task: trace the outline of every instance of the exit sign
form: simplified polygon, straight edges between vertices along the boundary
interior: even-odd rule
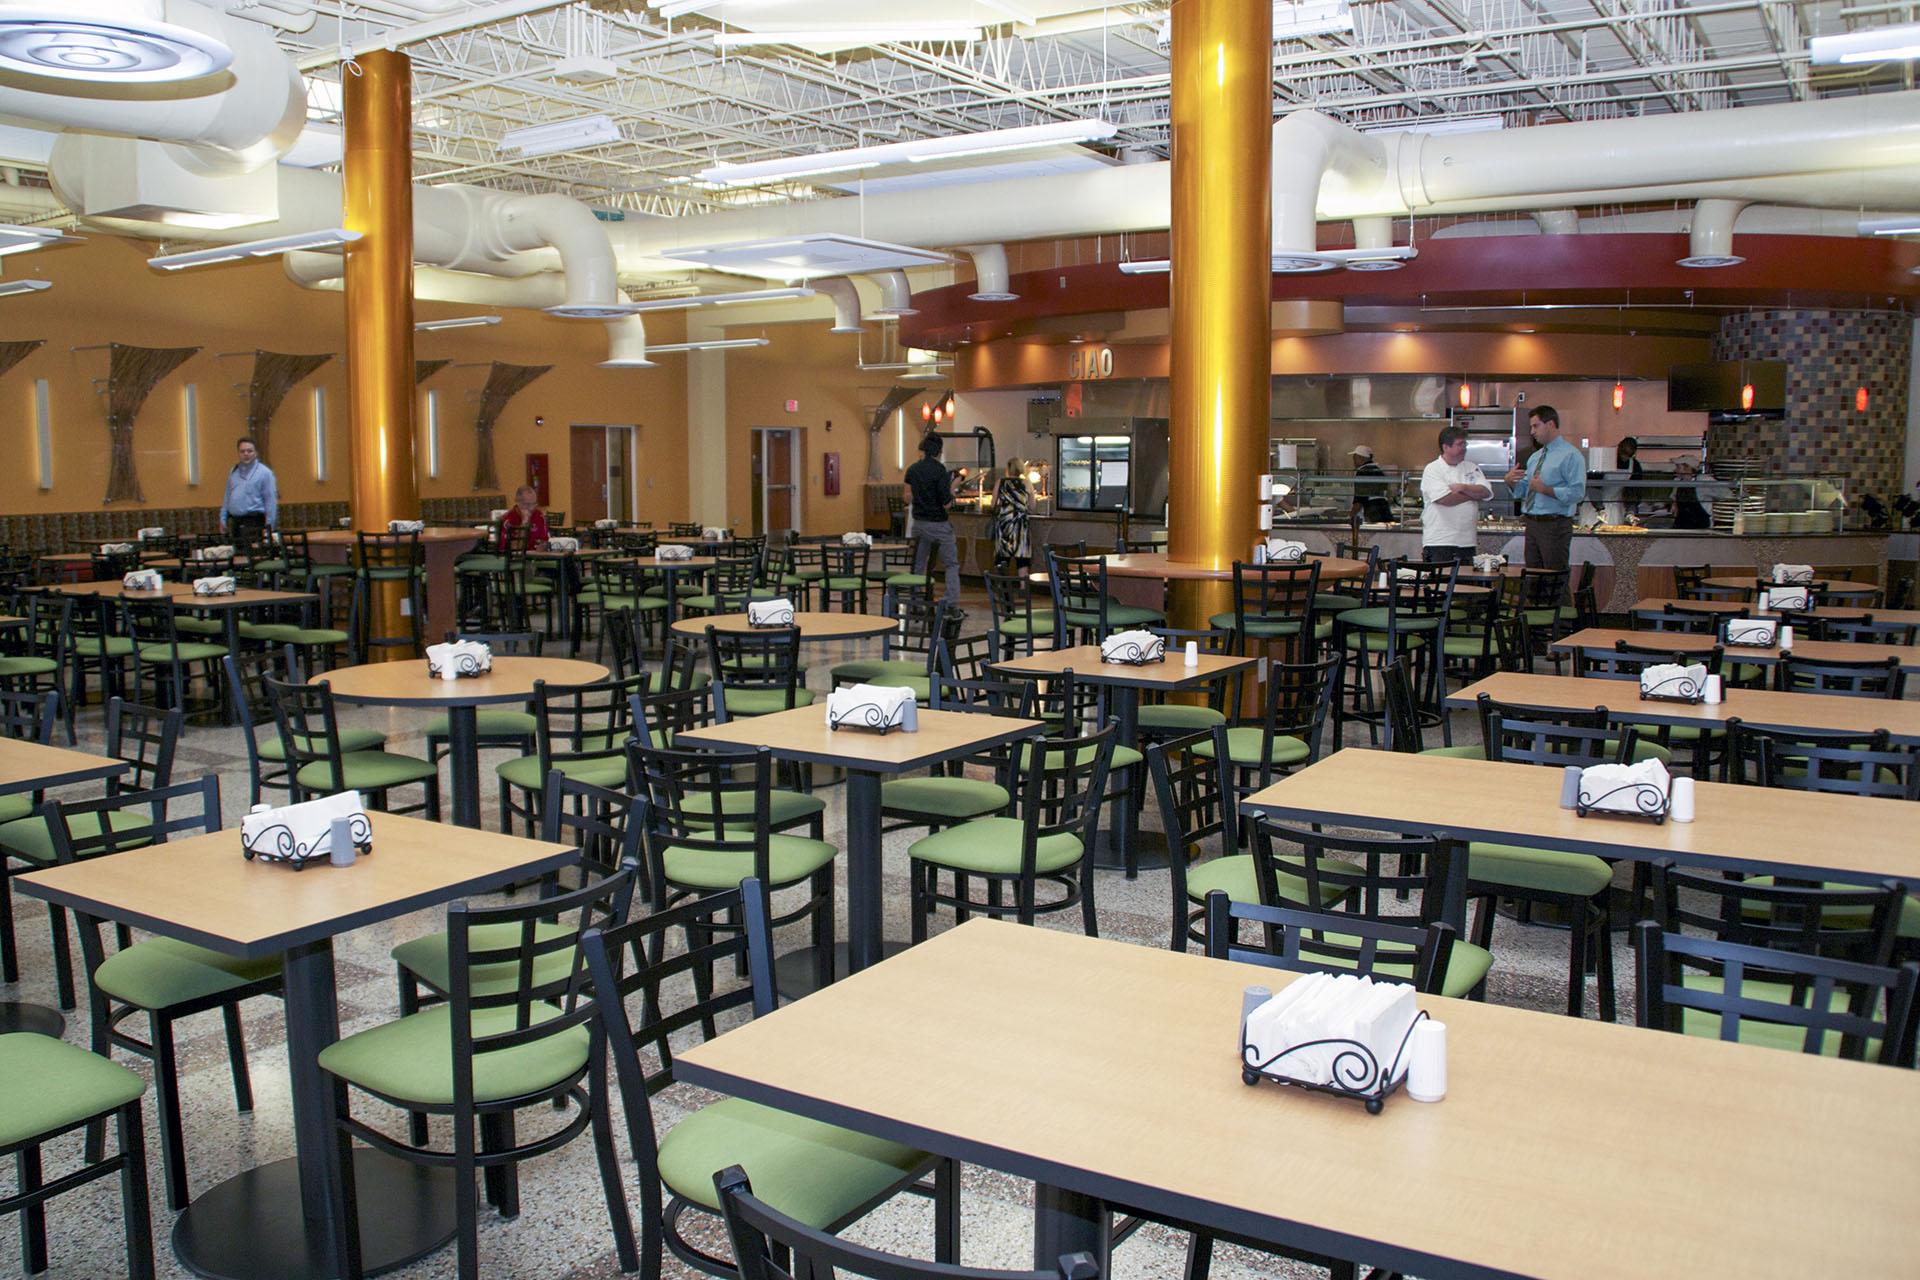
[[[785,401],[785,411],[791,414],[799,412],[799,401],[796,399],[789,399]]]

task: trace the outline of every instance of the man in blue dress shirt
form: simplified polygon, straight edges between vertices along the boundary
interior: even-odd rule
[[[1525,529],[1525,562],[1528,567],[1563,571],[1569,568],[1573,517],[1586,491],[1586,460],[1579,450],[1563,438],[1559,417],[1553,406],[1542,404],[1529,413],[1529,430],[1537,446],[1524,467],[1516,466],[1505,476],[1509,486],[1519,490]]]
[[[265,530],[277,526],[277,484],[274,474],[266,464],[259,460],[256,440],[242,436],[237,442],[238,460],[230,471],[219,516],[221,530],[249,542],[260,542]]]

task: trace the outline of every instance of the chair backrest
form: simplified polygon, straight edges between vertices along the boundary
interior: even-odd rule
[[[268,679],[293,680],[297,655],[292,644],[226,655],[221,660],[231,708],[241,724],[243,744],[247,752],[250,770],[257,773],[259,764],[258,745],[254,732],[257,725],[275,722],[265,683]]]
[[[265,675],[261,682],[281,737],[283,757],[288,767],[290,789],[296,803],[316,795],[333,795],[347,790],[336,710],[329,684],[291,683]],[[322,788],[303,787],[296,778],[305,766],[317,762],[326,762],[327,784]]]
[[[1179,852],[1180,861],[1210,838],[1221,837],[1223,855],[1235,851],[1237,826],[1217,762],[1195,752],[1194,748],[1212,739],[1209,731],[1201,731],[1177,739],[1149,744],[1145,752],[1169,845]]]
[[[148,791],[170,785],[177,743],[184,723],[184,711],[180,708],[161,709],[127,702],[117,696],[110,699],[106,711],[106,753],[131,766],[127,773],[109,782],[109,791],[128,789]]]
[[[1734,717],[1727,722],[1727,747],[1722,759],[1721,780],[1733,783],[1896,799],[1920,799],[1920,755],[1893,747],[1886,729],[1867,734],[1753,727]]]
[[[988,572],[982,578],[987,592],[990,612],[996,626],[1011,620],[1027,622],[1030,633],[1033,609],[1033,591],[1031,582],[1023,575]]]
[[[355,566],[361,569],[419,569],[424,567],[424,552],[418,532],[395,533],[358,531],[356,535]]]
[[[834,542],[821,545],[822,565],[829,579],[865,580],[871,559],[871,547],[863,544],[855,545]]]
[[[1662,664],[1703,665],[1709,675],[1720,673],[1724,651],[1717,645],[1706,651],[1678,651],[1657,646],[1641,646],[1619,639],[1612,648],[1581,646],[1576,653],[1575,676],[1638,681],[1646,668]]]
[[[1568,601],[1571,569],[1552,569],[1529,566],[1523,568],[1521,577],[1529,606],[1538,608],[1558,606]]]
[[[1664,932],[1704,934],[1722,941],[1788,952],[1883,965],[1891,961],[1906,890],[1893,881],[1875,885],[1827,884],[1776,877],[1743,878],[1679,869],[1671,859],[1660,859],[1651,866],[1651,917]]]
[[[1816,619],[1819,639],[1851,643],[1911,646],[1920,641],[1920,623],[1877,619],[1870,614],[1860,616],[1832,617],[1821,616]]]
[[[541,813],[541,839],[550,843],[574,843],[580,848],[585,866],[601,875],[611,875],[623,866],[640,867],[642,858],[642,823],[632,818],[633,798],[623,790],[609,789],[574,779],[557,770],[548,775]]]
[[[1424,734],[1412,682],[1409,657],[1400,654],[1382,668],[1383,699],[1385,706],[1385,733],[1384,750],[1416,754],[1424,749]]]
[[[50,745],[60,706],[59,695],[55,690],[36,691],[0,689],[0,737]]]
[[[789,709],[798,704],[796,692],[801,682],[800,650],[801,633],[798,627],[773,627],[744,632],[723,632],[709,624],[705,629],[709,667],[721,720],[729,719],[725,701],[728,690],[773,691],[782,695],[782,705]]]
[[[1413,627],[1428,629],[1438,626],[1443,634],[1452,608],[1454,588],[1459,570],[1458,562],[1433,563],[1393,557],[1384,563],[1385,584],[1379,591],[1387,613],[1385,629],[1388,637],[1388,652],[1399,651],[1398,633]]]
[[[449,643],[460,642],[473,642],[485,644],[494,655],[539,657],[543,646],[543,636],[537,631],[466,631],[448,631],[445,638]]]
[[[1920,984],[1920,965],[1909,962],[1895,968],[1801,955],[1664,931],[1650,919],[1635,926],[1637,1021],[1643,1027],[1790,1047],[1797,1040],[1799,1052],[1866,1060],[1873,1045],[1873,1060],[1885,1065],[1913,1066],[1915,993]]]
[[[1904,697],[1905,679],[1899,655],[1889,655],[1885,660],[1867,661],[1810,660],[1788,652],[1776,666],[1776,685],[1780,690],[1898,701]]]
[[[1023,823],[1022,875],[1033,874],[1038,840],[1069,834],[1091,849],[1095,824],[1104,796],[1117,730],[1112,720],[1089,732],[1032,738],[1016,751],[1024,767],[1014,795],[1018,814]]]
[[[775,764],[767,747],[739,750],[691,750],[661,746],[635,738],[627,744],[631,788],[644,803],[644,838],[647,872],[657,895],[667,886],[664,857],[669,847],[694,860],[703,856],[732,861],[744,857],[750,862],[752,875],[770,883],[770,812]]]
[[[1317,559],[1298,562],[1249,564],[1237,561],[1233,563],[1234,609],[1237,632],[1243,636],[1248,634],[1247,625],[1250,620],[1265,623],[1297,622],[1303,642],[1310,645],[1314,623],[1314,598],[1319,586],[1321,564]]]
[[[1305,765],[1319,760],[1325,722],[1337,696],[1336,691],[1342,659],[1336,654],[1310,662],[1298,663],[1269,662],[1268,682],[1261,723],[1263,749],[1256,788],[1269,786],[1273,780],[1274,739],[1292,736],[1306,745]],[[1215,726],[1217,756],[1223,769],[1231,767],[1227,743],[1227,726]]]
[[[1388,981],[1409,981],[1422,993],[1440,995],[1455,938],[1455,929],[1441,920],[1430,921],[1423,926],[1356,918],[1350,913],[1335,913],[1234,902],[1225,891],[1213,890],[1206,898],[1206,954],[1211,957],[1290,971],[1374,976],[1379,966],[1392,966],[1393,972],[1378,974]],[[1240,940],[1243,921],[1259,929],[1262,945],[1249,947]]]
[[[1710,566],[1676,566],[1672,569],[1675,585],[1675,595],[1684,598],[1694,598],[1694,592],[1711,574]]]
[[[1107,610],[1107,578],[1106,555],[1083,556],[1062,554],[1049,547],[1050,583],[1055,609],[1057,630],[1092,630],[1099,639],[1110,632]],[[1069,610],[1076,616],[1071,621],[1065,617]]]
[[[306,573],[313,565],[309,533],[305,530],[281,530],[277,535],[279,558],[285,562],[287,573],[296,576]]]
[[[1606,707],[1596,707],[1592,712],[1532,708],[1496,702],[1484,693],[1476,698],[1486,759],[1562,767],[1631,762],[1638,737],[1633,726],[1612,726]]]
[[[1383,904],[1403,896],[1418,898],[1412,922],[1422,924],[1447,917],[1449,902],[1464,904],[1465,847],[1439,836],[1407,837],[1386,834],[1314,831],[1259,816],[1253,823],[1252,852],[1260,900],[1264,905],[1317,911],[1332,909],[1370,919],[1384,919]],[[1404,925],[1410,919],[1397,913],[1395,918]]]
[[[737,1164],[715,1173],[714,1182],[740,1280],[826,1280],[842,1276],[878,1280],[1100,1280],[1103,1271],[1090,1253],[1062,1254],[1054,1266],[1043,1270],[989,1271],[973,1267],[923,1261],[886,1253],[852,1243],[788,1217],[753,1196],[746,1172]]]
[[[558,766],[574,763],[594,763],[619,758],[624,752],[624,744],[632,731],[631,695],[646,686],[645,675],[635,675],[583,685],[555,688],[536,680],[533,693],[537,749],[543,778]]]
[[[123,598],[119,602],[124,632],[131,638],[136,648],[145,649],[151,646],[163,647],[171,656],[177,656],[178,636],[172,604],[167,600],[139,600]]]

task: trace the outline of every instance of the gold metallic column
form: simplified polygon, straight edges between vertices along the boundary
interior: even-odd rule
[[[1250,557],[1257,530],[1257,475],[1265,469],[1270,401],[1272,6],[1257,0],[1177,0],[1172,9],[1171,405],[1169,465],[1169,557],[1220,569]],[[1177,627],[1204,627],[1210,614],[1232,610],[1231,582],[1178,581],[1171,583],[1170,623]]]
[[[407,55],[379,50],[356,59],[359,75],[343,67],[345,138],[343,198],[345,227],[363,237],[346,248],[345,290],[351,423],[350,510],[355,530],[384,531],[390,519],[418,519],[420,508],[414,453],[413,232],[411,193],[411,65]],[[383,635],[403,634],[409,622],[401,612],[405,583],[375,583],[372,625]],[[401,649],[375,650],[403,658]]]

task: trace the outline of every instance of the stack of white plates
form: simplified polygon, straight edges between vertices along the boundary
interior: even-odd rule
[[[1711,522],[1714,529],[1722,531],[1734,531],[1737,516],[1745,518],[1742,522],[1747,533],[1761,532],[1754,524],[1755,518],[1761,514],[1764,508],[1765,498],[1760,496],[1750,496],[1743,498],[1715,498],[1711,505]]]

